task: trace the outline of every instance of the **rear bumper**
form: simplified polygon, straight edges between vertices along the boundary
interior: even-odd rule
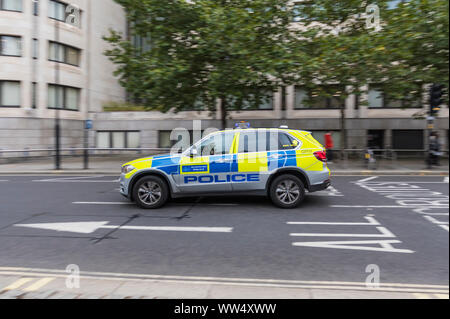
[[[309,192],[315,192],[327,189],[331,184],[331,182],[329,179],[320,184],[310,185],[309,190]]]

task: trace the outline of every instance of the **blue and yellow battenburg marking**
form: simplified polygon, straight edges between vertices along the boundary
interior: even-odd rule
[[[195,181],[203,183],[212,182],[229,182],[252,181],[257,177],[244,173],[258,173],[269,172],[284,167],[299,167],[307,171],[322,171],[325,164],[317,159],[314,155],[314,151],[324,148],[307,132],[299,131],[290,131],[288,132],[300,140],[302,144],[301,149],[246,153],[238,153],[237,147],[239,143],[240,133],[237,133],[230,148],[230,154],[224,155],[198,156],[193,158],[179,155],[162,155],[144,159],[139,159],[129,163],[137,168],[125,176],[129,179],[133,174],[142,169],[150,168],[154,168],[162,171],[169,175],[205,175],[204,177]],[[228,173],[230,176],[222,177],[215,174]],[[232,179],[223,181],[223,178],[229,178]],[[193,181],[193,178],[189,178],[188,181]]]
[[[184,177],[184,184],[195,183],[205,184],[212,183],[228,183],[232,182],[236,183],[247,182],[260,182],[260,175],[255,173],[250,174],[237,174],[221,176],[219,175],[190,175]]]

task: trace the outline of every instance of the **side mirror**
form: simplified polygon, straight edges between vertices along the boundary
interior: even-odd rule
[[[192,147],[190,151],[190,157],[194,157],[197,156],[198,152],[196,147]]]

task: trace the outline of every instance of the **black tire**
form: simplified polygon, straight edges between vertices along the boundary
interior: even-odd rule
[[[162,207],[166,203],[169,198],[169,189],[167,183],[161,178],[157,176],[144,176],[137,181],[134,186],[132,192],[133,198],[136,203],[140,208],[149,209],[154,209]]]
[[[273,203],[277,206],[281,208],[289,209],[298,207],[303,200],[305,196],[305,188],[303,182],[297,177],[293,175],[289,174],[285,174],[277,177],[271,182],[269,190],[269,196]]]

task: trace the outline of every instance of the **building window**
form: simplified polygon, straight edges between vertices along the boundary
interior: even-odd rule
[[[7,56],[21,56],[21,37],[18,36],[0,35],[0,55]]]
[[[267,93],[266,96],[260,96],[261,99],[259,104],[257,106],[253,105],[248,101],[244,100],[242,105],[241,108],[243,110],[273,110],[273,93]]]
[[[0,107],[20,107],[21,104],[20,83],[19,81],[0,81]]]
[[[61,2],[50,0],[49,3],[49,17],[60,21],[65,22],[66,14],[66,4]]]
[[[182,144],[178,144],[183,150],[186,149],[202,138],[203,132],[197,131],[195,136],[193,130],[184,130],[186,129],[179,130],[175,129],[173,130],[164,130],[158,131],[158,148],[172,148],[175,144],[180,142]]]
[[[22,0],[0,0],[0,9],[2,10],[11,11],[22,12],[23,8],[22,7]]]
[[[32,84],[32,97],[31,101],[32,99],[31,107],[34,109],[38,108],[37,107],[37,84],[38,83],[34,82]]]
[[[140,148],[140,131],[97,131],[96,147],[99,148]]]
[[[79,111],[80,93],[81,89],[65,86],[49,84],[48,87],[48,109],[62,109],[66,110]]]
[[[383,130],[368,130],[367,133],[367,144],[368,148],[373,149],[384,149],[384,143],[385,131]]]
[[[68,23],[75,26],[80,27],[81,15],[81,10],[77,10],[80,12],[77,15],[74,11],[74,8],[68,4],[59,1],[51,0],[49,2],[48,14],[49,18],[57,20],[63,22]],[[69,6],[71,9],[67,10]]]
[[[305,89],[307,88],[297,87],[295,89],[295,109],[339,109],[345,107],[345,100],[342,96],[345,91],[345,87],[338,85],[329,85],[325,86],[320,86],[316,89],[310,90]]]
[[[70,46],[55,42],[49,41],[49,60],[51,61],[69,64],[75,66],[79,66],[81,50]]]
[[[39,43],[38,39],[35,39],[35,37],[32,41],[32,58],[34,59],[38,59],[39,55]]]
[[[39,14],[39,0],[32,0],[33,4],[33,14],[34,16],[38,16]]]
[[[412,150],[424,150],[424,130],[392,130],[392,145],[393,149]]]
[[[295,87],[295,103],[294,108],[297,109],[307,108],[307,106],[304,102],[308,100],[308,91],[303,88],[299,87]]]
[[[371,85],[369,89],[368,96],[368,102],[369,108],[422,108],[422,90],[421,85],[418,85],[416,90],[406,93],[404,99],[399,99],[391,96],[385,93],[382,85]]]

